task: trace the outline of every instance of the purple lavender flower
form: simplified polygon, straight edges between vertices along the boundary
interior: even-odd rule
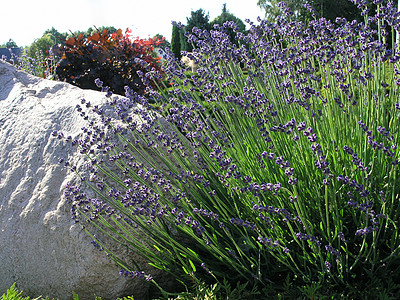
[[[382,200],[391,199],[391,188],[377,174],[393,168],[389,163],[398,164],[397,134],[383,115],[378,118],[385,127],[373,125],[374,118],[367,115],[389,110],[384,93],[394,81],[383,80],[374,68],[380,63],[398,63],[394,51],[388,51],[384,42],[377,40],[379,34],[367,27],[379,20],[381,29],[397,22],[383,15],[365,19],[369,24],[351,22],[339,17],[336,24],[324,19],[310,21],[308,26],[281,16],[275,25],[261,19],[259,25],[253,25],[248,34],[237,33],[236,37],[244,47],[231,44],[226,33],[228,29],[238,30],[235,24],[228,22],[209,32],[196,28],[184,35],[196,46],[192,53],[184,53],[195,60],[198,67],[196,74],[186,75],[175,58],[168,58],[163,66],[172,87],[160,95],[149,86],[144,96],[135,95],[126,87],[127,100],[108,99],[115,110],[118,122],[104,109],[97,107],[91,109],[106,127],[108,133],[124,137],[124,131],[129,131],[128,138],[121,143],[108,140],[91,125],[82,129],[86,137],[65,139],[56,131],[53,137],[71,141],[83,155],[95,156],[94,148],[106,156],[104,165],[97,156],[87,165],[88,169],[108,170],[109,164],[115,164],[122,175],[117,184],[121,191],[115,190],[94,173],[85,179],[104,197],[119,205],[107,207],[104,202],[76,195],[72,187],[67,199],[73,203],[73,218],[79,210],[92,215],[93,221],[100,216],[111,216],[130,229],[136,229],[135,216],[144,224],[149,224],[157,237],[157,225],[167,224],[201,246],[208,245],[207,261],[214,256],[220,258],[220,252],[214,251],[219,243],[235,259],[246,264],[246,255],[253,253],[240,243],[243,232],[256,239],[258,246],[273,251],[280,249],[276,258],[289,251],[286,245],[292,234],[275,235],[286,228],[299,231],[290,245],[295,261],[304,259],[296,254],[298,244],[313,252],[307,259],[307,267],[319,263],[312,260],[324,244],[326,257],[325,267],[329,272],[335,259],[339,259],[345,236],[342,232],[327,240],[325,233],[320,232],[318,206],[326,191],[333,204],[326,221],[324,213],[321,224],[336,219],[336,207],[347,216],[339,223],[348,235],[364,236],[376,230],[385,219],[393,217],[381,211]],[[164,108],[171,106],[163,120],[135,105],[161,99]],[[349,127],[342,133],[330,128],[354,119],[354,112],[368,122],[359,121],[359,130]],[[314,167],[319,186],[309,186],[304,181]],[[122,276],[152,278],[143,273],[122,270]],[[83,99],[76,108],[84,119],[87,115]],[[163,121],[178,131],[175,135],[163,130]],[[368,148],[364,154],[364,141],[352,133],[364,132]],[[149,73],[141,72],[134,75],[146,80],[152,79]],[[163,165],[159,167],[152,153],[159,154]],[[135,113],[144,124],[131,122]],[[287,16],[291,15],[285,4],[279,4]],[[98,78],[96,85],[109,93]],[[356,1],[360,7],[368,8],[364,1]],[[386,190],[387,195],[377,195],[376,190]],[[200,266],[208,273],[210,268],[203,262]],[[199,252],[196,261],[201,263],[203,253]],[[299,123],[293,117],[300,117],[307,121]],[[144,66],[145,62],[137,57],[136,62]],[[357,230],[347,222],[356,222]],[[168,154],[178,161],[168,161]],[[372,106],[364,106],[367,98]],[[327,114],[335,114],[328,121]],[[400,70],[395,70],[396,76],[400,76]],[[331,233],[339,229],[330,227]],[[247,75],[240,78],[244,69]],[[179,22],[173,26],[184,27]],[[337,87],[327,82],[337,82]],[[400,109],[399,103],[392,108]]]
[[[99,86],[99,88],[103,86],[103,82],[98,78],[96,80],[95,78],[95,83],[98,88]]]
[[[319,247],[321,246],[321,242],[314,236],[308,234],[302,233],[296,233],[296,235],[297,239],[305,241],[308,241],[315,244]]]
[[[201,263],[201,266],[207,273],[212,274],[212,271],[207,267],[205,263]]]
[[[368,227],[360,229],[358,229],[355,233],[356,236],[363,236],[373,232],[373,231],[377,231],[379,229],[376,227],[368,226]]]
[[[325,261],[325,266],[328,271],[330,271],[331,267],[331,263],[330,263],[327,261]]]
[[[345,236],[344,236],[343,232],[338,232],[338,237],[344,242],[346,242]]]
[[[338,250],[329,245],[326,245],[325,248],[327,252],[333,254],[335,256],[336,256],[337,259],[340,259],[340,254]]]

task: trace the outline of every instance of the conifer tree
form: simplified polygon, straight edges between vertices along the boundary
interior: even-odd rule
[[[198,9],[197,11],[192,11],[191,13],[191,17],[187,19],[187,24],[185,27],[186,32],[190,32],[191,33],[193,28],[196,27],[202,30],[210,30],[211,26],[209,22],[209,15],[205,13],[206,12],[202,9]],[[191,44],[187,43],[187,41],[186,37],[184,37],[185,43],[185,49],[183,50],[190,52],[193,50],[193,46]]]
[[[180,31],[181,31],[177,26],[173,26],[171,41],[171,50],[174,54],[176,58],[180,59],[181,57],[181,42]]]
[[[242,20],[238,18],[228,11],[226,7],[226,4],[223,4],[222,11],[221,15],[217,16],[210,24],[213,28],[214,24],[218,24],[222,27],[225,22],[228,22],[233,21],[238,27],[239,31],[244,33],[246,29],[246,27]],[[237,43],[236,34],[233,30],[229,28],[226,33],[229,35],[231,43]]]

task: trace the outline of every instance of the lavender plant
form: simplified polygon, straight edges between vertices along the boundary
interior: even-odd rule
[[[400,244],[398,228],[400,184],[398,169],[400,58],[395,38],[400,18],[393,3],[384,5],[378,0],[376,15],[367,16],[368,2],[355,0],[365,15],[365,23],[338,18],[335,23],[322,19],[310,21],[308,25],[290,20],[291,13],[282,2],[281,7],[285,14],[274,25],[259,19],[245,36],[234,23],[228,22],[209,31],[195,29],[187,36],[196,48],[190,56],[198,64],[197,74],[188,77],[179,61],[170,52],[164,70],[175,89],[172,94],[161,86],[158,92],[149,88],[145,97],[127,89],[126,98],[118,99],[107,92],[116,114],[111,116],[93,107],[104,127],[89,119],[85,139],[68,138],[88,160],[91,178],[82,178],[96,193],[95,198],[84,194],[71,184],[65,193],[72,205],[73,218],[95,225],[107,238],[101,239],[94,236],[93,246],[104,251],[122,267],[121,275],[155,281],[127,257],[122,257],[110,250],[110,241],[125,245],[133,252],[144,256],[156,267],[170,273],[183,283],[205,281],[249,282],[260,287],[281,287],[286,280],[300,285],[310,283],[308,291],[322,286],[344,290],[363,289],[367,283],[382,278],[381,284],[399,284],[395,279],[385,280],[398,272]],[[163,119],[147,105],[149,100],[171,105],[168,113]],[[230,43],[227,29],[234,29],[240,46]],[[150,70],[141,77],[145,83],[160,75]],[[84,99],[77,109],[87,120],[89,115],[82,110],[90,105]],[[109,138],[109,133],[118,136],[118,143]],[[62,133],[54,131],[54,136],[64,138]],[[132,113],[141,118],[134,121]]]
[[[56,80],[57,76],[55,73],[55,68],[58,61],[58,57],[53,54],[50,49],[50,56],[45,56],[42,51],[36,53],[36,58],[33,58],[28,55],[26,49],[24,53],[20,57],[11,52],[11,58],[10,63],[12,63],[18,70],[22,70],[32,75],[44,78]],[[2,60],[5,61],[5,59]]]

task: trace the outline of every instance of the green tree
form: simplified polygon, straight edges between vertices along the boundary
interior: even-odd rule
[[[282,15],[282,11],[278,4],[283,0],[258,0],[257,5],[265,10],[265,18],[271,22],[275,22],[278,16]],[[304,0],[285,0],[286,5],[293,13],[293,19],[300,20],[304,21],[310,14],[304,6],[306,4],[310,1]],[[322,0],[314,0],[318,2]]]
[[[356,20],[361,21],[364,19],[361,15],[361,10],[357,8],[357,6],[348,0],[308,0],[309,3],[313,8],[316,12],[316,16],[320,18],[322,17],[332,21],[335,21],[337,17],[342,17],[348,20]]]
[[[246,28],[246,27],[242,20],[238,18],[229,12],[226,7],[226,4],[223,4],[222,13],[217,17],[210,23],[210,24],[212,28],[215,24],[219,24],[221,27],[225,22],[229,22],[233,21],[238,27],[240,32],[245,32]],[[231,43],[237,43],[237,39],[235,38],[236,34],[230,27],[227,31],[228,36],[229,35]]]
[[[32,57],[33,58],[37,58],[42,54],[47,57],[50,48],[56,44],[57,44],[58,39],[51,33],[45,33],[42,37],[36,40],[28,47],[27,52],[28,56]]]
[[[164,36],[160,34],[156,34],[153,38],[153,40],[157,40],[162,42],[160,43],[159,47],[163,49],[167,48],[171,48],[171,44],[169,42]]]
[[[311,19],[311,13],[303,6],[307,4],[314,9],[317,18],[325,18],[334,22],[337,17],[343,17],[350,21],[353,20],[362,21],[365,19],[361,15],[361,11],[355,4],[348,0],[284,0],[287,6],[294,14],[294,19],[303,21],[307,21]],[[266,17],[269,21],[274,22],[278,16],[282,14],[282,11],[278,5],[281,0],[258,0],[258,6],[265,10]],[[374,14],[376,10],[376,5],[371,2],[369,5],[370,15]],[[388,3],[389,0],[384,0],[383,3]]]
[[[180,33],[180,29],[176,26],[174,25],[172,30],[171,45],[171,50],[174,54],[176,58],[180,59],[181,57],[181,46],[180,39],[181,41]]]
[[[68,35],[67,33],[61,33],[53,27],[51,29],[47,29],[44,33],[43,35],[51,34],[56,40],[56,43],[64,45],[65,43],[65,41]]]
[[[9,40],[6,44],[6,48],[16,48],[18,47],[16,43],[11,39],[9,39]]]
[[[4,44],[0,44],[0,48],[16,48],[18,47],[16,43],[13,41],[14,40],[10,38],[9,41]]]
[[[101,32],[106,29],[109,32],[107,33],[111,33],[111,34],[117,31],[117,30],[115,27],[111,26],[101,26],[97,28],[98,27],[92,26],[94,27],[90,27],[86,30],[82,31],[83,30],[78,30],[74,32],[71,31],[70,34],[67,35],[67,38],[69,38],[73,36],[79,36],[79,34],[81,34],[86,38],[89,36],[93,35],[94,33]]]
[[[317,13],[317,17],[323,17],[332,21],[335,21],[337,17],[343,17],[350,21],[355,20],[360,21],[364,21],[364,17],[360,15],[362,12],[355,4],[348,0],[308,0],[311,6],[315,9]],[[368,7],[370,17],[376,13],[377,5],[372,3],[374,1],[369,1]],[[386,5],[392,0],[383,0],[382,5]],[[395,0],[395,6],[398,7],[398,2]]]
[[[190,32],[191,33],[193,28],[196,27],[202,30],[210,30],[211,26],[209,22],[209,15],[205,13],[206,12],[202,9],[198,9],[197,11],[193,11],[192,10],[191,15],[187,20],[187,24],[185,27],[186,32]],[[187,41],[186,37],[184,37],[185,43],[186,41],[185,45],[180,45],[183,46],[180,50],[191,52],[193,49],[193,45],[189,43],[187,43]]]
[[[183,29],[179,29],[179,37],[180,41],[181,51],[191,51],[192,49],[192,48],[189,44],[185,35],[185,33],[186,31],[184,27]]]

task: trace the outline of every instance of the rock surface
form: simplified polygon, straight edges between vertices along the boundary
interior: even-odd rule
[[[51,136],[52,130],[61,130],[75,137],[79,135],[84,122],[74,109],[83,97],[95,105],[106,105],[106,99],[103,93],[89,90],[83,90],[66,83],[51,81],[32,76],[0,61],[0,292],[0,296],[16,281],[17,287],[32,297],[41,295],[61,299],[72,299],[72,290],[79,295],[80,299],[94,299],[94,294],[105,299],[112,299],[126,295],[134,295],[136,299],[145,299],[149,286],[143,281],[122,278],[118,274],[120,268],[90,244],[91,238],[74,223],[69,212],[70,207],[63,197],[63,190],[67,182],[73,177],[72,173],[59,164],[58,159],[63,156],[77,165],[81,164],[68,146]]]

